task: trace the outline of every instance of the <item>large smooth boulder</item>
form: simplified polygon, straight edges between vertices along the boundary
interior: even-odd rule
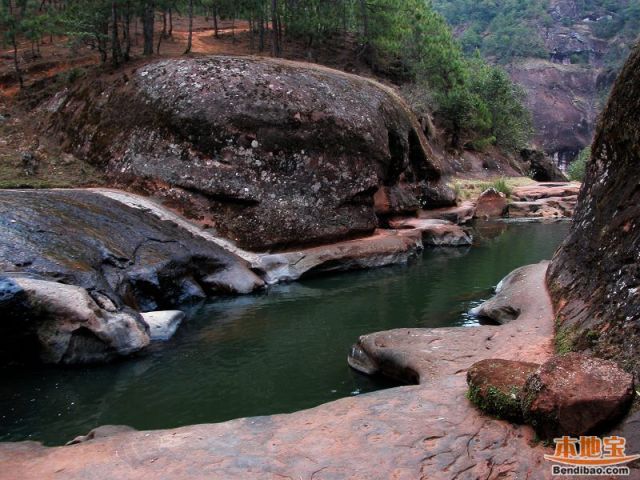
[[[548,273],[548,284],[557,311],[558,333],[572,340],[568,347],[575,350],[590,349],[595,355],[618,361],[620,365],[640,379],[640,187],[640,48],[635,48],[617,81],[600,122],[578,202],[570,234],[554,257]]]
[[[104,168],[115,183],[150,192],[191,218],[212,227],[244,248],[263,250],[302,244],[327,242],[372,233],[378,226],[373,197],[380,187],[393,187],[402,183],[413,185],[400,208],[407,204],[437,205],[455,200],[452,190],[440,183],[441,168],[412,112],[395,91],[374,81],[311,64],[247,57],[216,56],[156,61],[114,78],[90,80],[52,99],[45,107],[51,112],[51,124],[57,126],[76,155]]]
[[[600,433],[628,412],[634,395],[634,385],[633,376],[620,369],[615,362],[599,359],[576,353],[570,353],[565,355],[558,355],[549,360],[528,378],[522,394],[524,415],[527,422],[531,424],[542,437],[550,439],[564,435],[578,436],[588,433]]]

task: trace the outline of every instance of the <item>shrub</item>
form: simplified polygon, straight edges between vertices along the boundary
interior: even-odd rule
[[[482,184],[483,191],[492,188],[501,193],[502,193],[508,197],[510,197],[512,193],[512,188],[509,184],[506,178],[502,177],[488,183]]]
[[[591,155],[591,150],[589,146],[580,152],[580,154],[576,158],[569,166],[567,170],[567,175],[571,181],[578,181],[582,182],[584,179],[587,164],[590,159]]]

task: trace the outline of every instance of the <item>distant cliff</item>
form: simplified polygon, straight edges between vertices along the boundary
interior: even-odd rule
[[[621,0],[614,2],[603,0],[519,0],[489,4],[464,0],[436,0],[435,5],[455,27],[466,51],[471,54],[477,47],[487,58],[504,65],[514,80],[522,85],[528,93],[528,104],[532,112],[536,131],[535,142],[563,166],[571,161],[579,151],[591,143],[599,114],[619,69],[640,32],[640,3],[633,0]]]

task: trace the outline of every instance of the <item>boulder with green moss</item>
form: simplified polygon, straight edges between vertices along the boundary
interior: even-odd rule
[[[519,422],[523,421],[523,415],[521,407],[522,391],[529,375],[539,368],[539,364],[524,362],[495,359],[487,359],[475,363],[467,372],[467,382],[469,386],[468,398],[482,410],[497,417]]]

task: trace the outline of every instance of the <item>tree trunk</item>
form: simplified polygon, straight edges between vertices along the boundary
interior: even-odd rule
[[[169,7],[169,27],[168,34],[170,38],[172,38],[173,28],[173,11],[172,7]]]
[[[271,0],[271,38],[272,42],[271,49],[272,56],[277,57],[280,55],[280,48],[278,34],[277,4],[277,0]]]
[[[219,38],[218,14],[218,8],[216,3],[213,8],[213,12],[214,32],[214,36],[216,39]]]
[[[188,54],[191,53],[192,47],[193,25],[193,0],[189,0],[188,8],[189,26],[188,36],[187,47],[184,53],[184,54]]]
[[[24,87],[24,83],[22,74],[19,63],[18,54],[18,45],[15,33],[12,36],[13,56],[15,71],[18,82],[21,89]]]
[[[112,48],[112,62],[114,67],[118,67],[121,62],[122,54],[119,37],[118,30],[118,21],[117,2],[114,0],[112,0],[112,34],[111,38]]]
[[[124,48],[123,57],[124,61],[129,61],[130,59],[131,42],[130,33],[130,3],[128,0],[126,3],[124,15],[124,25],[123,29],[124,37]]]
[[[144,38],[143,55],[152,55],[154,51],[154,18],[155,10],[153,1],[146,0],[144,4],[143,21],[143,34]]]
[[[264,12],[261,8],[259,23],[259,51],[262,52],[264,51],[265,43],[265,25]]]

